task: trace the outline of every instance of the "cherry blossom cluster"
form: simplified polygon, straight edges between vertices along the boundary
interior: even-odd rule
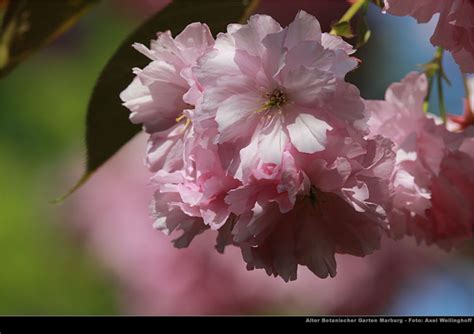
[[[353,57],[354,49],[339,37],[322,32],[317,18],[301,10],[289,26],[284,27],[267,15],[253,15],[245,25],[232,24],[214,40],[206,24],[192,23],[173,39],[170,32],[159,33],[149,48],[139,43],[133,46],[152,60],[144,69],[134,69],[135,79],[121,95],[133,123],[142,124],[149,137],[145,163],[153,174],[151,184],[156,190],[151,208],[157,229],[170,233],[181,229],[181,233],[173,242],[177,248],[187,247],[196,236],[208,230],[217,231],[216,249],[221,252],[230,245],[240,248],[248,269],[263,268],[269,275],[280,276],[286,281],[296,279],[298,266],[305,266],[321,278],[336,276],[336,254],[367,255],[379,249],[382,235],[397,238],[412,234],[419,240],[449,248],[472,236],[474,222],[474,127],[453,133],[423,112],[423,102],[427,92],[427,79],[423,74],[411,73],[400,83],[395,83],[388,89],[385,101],[363,101],[357,87],[345,81],[346,74],[358,66],[359,60]]]

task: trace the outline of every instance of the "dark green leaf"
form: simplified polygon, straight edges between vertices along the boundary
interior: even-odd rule
[[[350,22],[346,21],[342,21],[337,23],[332,26],[332,31],[338,36],[344,37],[347,38],[352,38],[354,35],[351,27]]]
[[[70,28],[87,9],[99,0],[10,0],[6,2],[6,8],[1,25],[0,40],[0,77],[5,75],[32,53],[50,42]]]
[[[87,180],[88,176],[92,173],[113,155],[138,132],[141,128],[130,123],[128,110],[122,106],[119,95],[133,80],[132,68],[137,67],[143,68],[150,61],[131,47],[132,43],[139,42],[148,45],[151,39],[155,39],[157,31],[165,31],[169,29],[175,35],[182,31],[189,23],[196,22],[207,23],[214,34],[225,31],[227,24],[247,19],[260,1],[224,0],[176,0],[150,19],[135,31],[130,37],[125,40],[103,70],[98,80],[90,101],[87,117],[86,143],[88,156],[86,173],[74,190]]]

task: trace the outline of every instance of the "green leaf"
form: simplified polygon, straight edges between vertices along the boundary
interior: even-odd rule
[[[0,77],[4,76],[8,73],[17,65],[34,52],[49,43],[71,27],[85,11],[99,0],[8,0],[6,3],[6,10],[2,18],[0,37]]]
[[[156,32],[170,30],[174,36],[183,30],[189,23],[196,22],[207,23],[214,34],[224,31],[229,23],[244,21],[248,18],[258,5],[258,0],[247,1],[237,0],[176,0],[142,25],[131,36],[125,40],[103,70],[97,82],[89,104],[86,127],[87,167],[85,174],[70,193],[74,192],[79,187],[88,179],[90,175],[113,155],[136,134],[141,130],[140,126],[133,125],[129,120],[129,112],[121,103],[119,95],[133,80],[132,68],[137,67],[144,68],[150,61],[130,46],[137,41],[148,45],[151,39],[156,39]]]
[[[347,38],[351,38],[354,37],[354,36],[350,22],[346,21],[341,21],[334,24],[331,31],[334,32],[335,35]]]

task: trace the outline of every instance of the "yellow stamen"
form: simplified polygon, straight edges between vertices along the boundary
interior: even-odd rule
[[[177,123],[178,123],[186,117],[187,116],[183,114],[181,115],[175,119]]]
[[[180,122],[184,120],[185,118],[184,125],[183,133],[192,123],[191,119],[189,118],[184,114],[183,114],[181,115],[175,119],[178,124]]]

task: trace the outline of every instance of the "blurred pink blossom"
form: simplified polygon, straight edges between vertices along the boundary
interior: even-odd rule
[[[385,0],[385,10],[391,14],[401,16],[413,16],[420,23],[427,23],[435,14],[439,13],[439,20],[435,31],[431,39],[432,44],[438,46],[442,47],[452,52],[454,58],[461,68],[462,72],[474,72],[474,2],[469,0]]]
[[[433,118],[427,117],[423,110],[423,104],[427,91],[427,80],[425,75],[413,72],[405,77],[402,82],[391,85],[386,93],[385,101],[367,101],[366,105],[372,113],[369,125],[374,133],[379,133],[391,139],[396,144],[397,162],[392,180],[394,189],[393,206],[390,215],[390,224],[392,236],[400,237],[406,234],[413,235],[419,240],[424,240],[427,244],[435,243],[444,248],[448,249],[464,240],[472,238],[474,219],[474,180],[472,170],[474,163],[474,127],[469,127],[465,131],[455,133],[448,131],[443,124],[437,124]]]

